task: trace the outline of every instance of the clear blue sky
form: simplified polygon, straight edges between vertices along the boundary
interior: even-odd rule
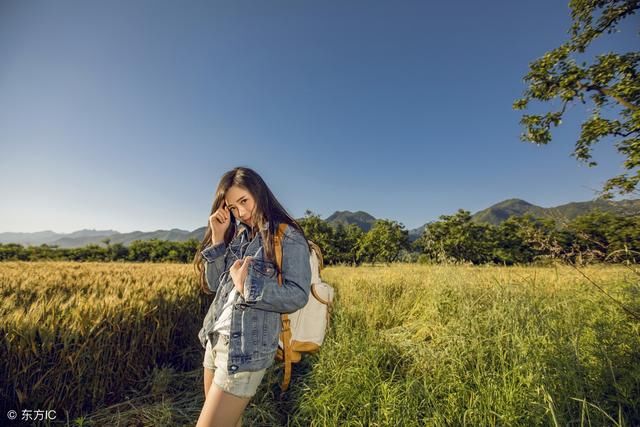
[[[590,169],[570,156],[585,109],[577,105],[546,148],[520,142],[519,112],[511,110],[512,102],[522,94],[528,63],[566,39],[570,21],[567,1],[277,1],[0,1],[0,232],[49,230],[67,232],[87,228],[127,231],[179,228],[191,230],[206,225],[217,181],[226,170],[241,164],[257,170],[291,214],[300,218],[307,208],[325,217],[337,210],[363,210],[376,217],[398,220],[410,229],[462,208],[475,212],[507,198],[521,198],[544,207],[591,199],[607,178],[621,172],[622,158],[607,144],[594,151],[600,166]],[[597,45],[598,49],[634,49],[637,29],[626,26],[624,31]]]

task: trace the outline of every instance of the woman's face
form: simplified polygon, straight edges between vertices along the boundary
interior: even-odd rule
[[[251,217],[254,210],[255,202],[251,194],[245,189],[236,185],[234,185],[228,189],[225,195],[225,202],[235,217],[252,227]]]

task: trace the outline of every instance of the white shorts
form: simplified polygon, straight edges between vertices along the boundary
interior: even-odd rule
[[[206,347],[203,364],[204,368],[214,371],[213,383],[219,387],[224,391],[233,395],[244,398],[251,397],[255,394],[265,374],[266,368],[258,371],[240,372],[228,374],[227,369],[228,350],[229,336],[220,334],[216,344],[212,349],[210,340],[207,338]]]

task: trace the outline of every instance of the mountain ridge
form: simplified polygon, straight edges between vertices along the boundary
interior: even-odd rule
[[[191,239],[202,240],[207,228],[203,226],[191,231],[175,228],[168,230],[157,230],[149,232],[137,231],[123,233],[113,230],[82,229],[69,233],[57,233],[50,230],[29,233],[25,232],[6,232],[0,233],[0,243],[15,243],[29,246],[46,244],[66,248],[82,247],[91,244],[104,244],[104,239],[109,239],[110,244],[120,243],[126,246],[136,240],[148,240],[155,239],[173,241],[185,241]],[[558,206],[546,208],[532,204],[522,199],[510,198],[497,203],[472,215],[472,221],[479,223],[485,223],[497,225],[512,215],[532,214],[534,216],[554,219],[560,223],[567,222],[582,214],[596,210],[614,213],[620,215],[640,215],[640,199],[626,199],[617,201],[599,200],[566,203]],[[377,218],[364,211],[352,211],[336,211],[324,220],[335,227],[339,222],[344,225],[355,224],[366,232],[373,226]],[[417,228],[408,230],[410,242],[417,239],[423,231],[428,222]]]

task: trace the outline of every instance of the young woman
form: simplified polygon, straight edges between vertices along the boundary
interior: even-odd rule
[[[249,168],[237,167],[223,175],[218,185],[204,238],[193,262],[200,273],[200,284],[204,292],[215,295],[198,336],[205,350],[204,363],[204,383],[205,401],[196,427],[240,425],[243,412],[260,383],[267,368],[273,364],[281,328],[281,313],[291,313],[305,306],[309,297],[311,277],[309,245],[302,229],[280,204],[260,176]],[[278,285],[278,273],[275,255],[274,238],[280,223],[288,224],[282,240],[282,284]]]

